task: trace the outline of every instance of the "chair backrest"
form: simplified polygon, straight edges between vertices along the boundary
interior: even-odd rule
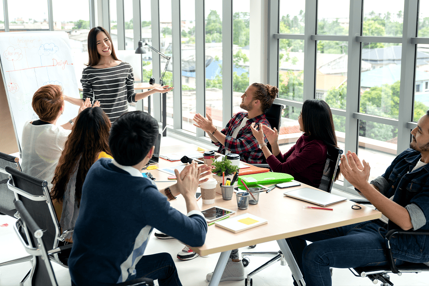
[[[60,234],[60,226],[52,203],[47,182],[33,177],[6,166],[6,172],[10,174],[13,180],[13,186],[11,180],[8,184],[9,189],[13,191],[17,196],[17,197],[23,204],[38,226],[42,228],[44,232],[44,241],[49,250],[58,247],[58,238]]]
[[[20,232],[16,231],[17,235],[21,238],[21,241],[26,250],[29,254],[33,255],[33,268],[31,274],[31,285],[48,285],[57,286],[58,284],[46,249],[46,245],[44,239],[44,231],[37,224],[27,210],[24,205],[20,200],[15,201],[15,206],[19,214],[20,218],[24,223],[25,226],[30,234],[29,238],[31,242],[31,245],[25,243],[24,238]]]
[[[0,213],[2,213],[14,217],[16,212],[15,207],[13,202],[15,198],[14,193],[9,190],[7,186],[7,182],[9,179],[9,174],[5,171],[5,167],[9,166],[10,167],[15,169],[21,171],[21,169],[18,158],[0,152]]]
[[[285,107],[284,106],[284,105],[273,103],[266,113],[265,112],[266,117],[270,124],[272,129],[274,129],[274,127],[278,130],[280,130],[281,125],[281,121],[282,113]]]
[[[340,149],[335,147],[328,147],[327,154],[327,159],[326,159],[322,177],[321,182],[319,186],[319,190],[320,189],[327,192],[331,192],[335,177],[336,177],[337,173],[339,170],[339,164],[341,156],[341,154],[344,152]]]

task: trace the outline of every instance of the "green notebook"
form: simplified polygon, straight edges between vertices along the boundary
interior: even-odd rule
[[[249,187],[260,185],[274,184],[293,181],[294,177],[290,175],[285,173],[273,172],[266,172],[268,173],[263,173],[241,176],[239,176],[238,180],[238,184],[239,186],[243,186],[241,180],[243,180],[245,184]]]

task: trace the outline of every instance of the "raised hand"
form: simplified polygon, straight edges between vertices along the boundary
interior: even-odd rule
[[[370,165],[364,159],[362,163],[361,162],[357,155],[348,151],[347,155],[342,155],[341,160],[341,166],[340,170],[345,179],[351,183],[351,184],[357,188],[368,181],[370,174]]]
[[[87,108],[92,106],[91,103],[90,99],[88,98],[86,98],[86,100],[82,102],[82,103],[79,109],[78,113],[79,113],[86,109]]]
[[[185,167],[185,168],[180,174],[177,169],[174,170],[175,172],[176,177],[177,181],[177,188],[180,193],[185,197],[190,196],[195,196],[196,191],[199,183],[199,169],[196,162],[195,162]],[[184,176],[181,176],[183,172]]]
[[[268,140],[271,145],[274,145],[278,140],[278,138],[279,134],[277,129],[275,127],[274,130],[267,126],[263,124],[259,124],[261,125],[264,133]]]
[[[259,144],[260,145],[264,144],[265,140],[264,139],[264,133],[262,127],[261,129],[261,124],[259,124],[259,130],[256,130],[255,125],[256,127],[255,123],[252,123],[250,127],[253,135],[255,137]]]
[[[156,87],[152,89],[155,93],[157,92],[162,93],[166,93],[174,89],[172,88],[174,87],[170,87],[166,85],[167,86]]]
[[[211,133],[213,132],[215,128],[213,125],[211,117],[208,114],[206,119],[200,114],[199,113],[194,116],[193,121],[195,122],[193,125],[205,131],[205,132],[209,132]]]
[[[93,105],[93,107],[100,107],[100,101],[96,101]]]

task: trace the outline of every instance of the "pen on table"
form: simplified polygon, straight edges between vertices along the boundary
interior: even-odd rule
[[[272,186],[267,188],[266,194],[267,193],[268,193],[274,189],[275,188],[277,187],[274,185]]]
[[[242,185],[243,184],[244,185],[248,193],[252,196],[253,200],[257,201],[256,200],[256,199],[253,194],[252,194],[247,186],[241,178]]]
[[[231,184],[231,185],[235,185],[234,184],[236,181],[238,177],[238,172],[235,172],[232,179]]]
[[[209,223],[208,226],[210,226],[214,224],[219,221],[224,220],[230,217],[228,216],[223,218],[222,218],[214,222]]]
[[[326,210],[333,211],[333,209],[331,208],[320,207],[306,206],[305,208],[309,209],[313,209]]]
[[[225,185],[225,172],[222,172],[222,177],[223,175],[222,180],[222,185]]]

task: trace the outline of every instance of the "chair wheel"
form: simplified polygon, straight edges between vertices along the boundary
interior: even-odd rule
[[[253,245],[249,246],[250,249],[254,249],[256,246],[257,245]]]
[[[242,259],[242,263],[244,267],[247,267],[248,266],[250,262],[250,258],[248,257],[243,257]]]
[[[249,279],[249,281],[246,277],[245,282],[245,286],[253,286],[253,282],[252,278]]]

